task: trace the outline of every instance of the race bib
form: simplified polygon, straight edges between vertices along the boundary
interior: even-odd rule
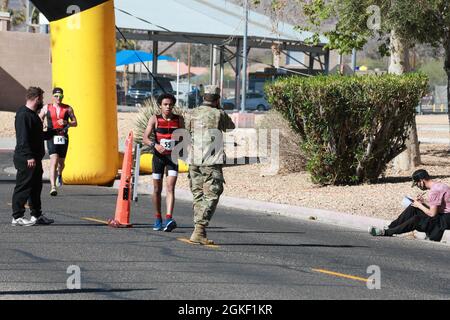
[[[170,151],[172,151],[174,149],[175,145],[175,140],[163,139],[160,140],[160,144],[165,150]]]
[[[66,144],[66,140],[64,136],[54,136],[53,139],[54,144],[57,145],[64,145]]]

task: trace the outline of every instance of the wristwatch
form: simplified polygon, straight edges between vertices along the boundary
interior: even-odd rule
[[[153,140],[149,145],[151,148],[154,148],[156,144]]]

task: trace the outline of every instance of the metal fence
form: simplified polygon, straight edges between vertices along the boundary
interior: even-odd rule
[[[417,114],[423,115],[424,114],[447,114],[448,112],[448,104],[422,104],[422,103],[418,105],[417,110]]]

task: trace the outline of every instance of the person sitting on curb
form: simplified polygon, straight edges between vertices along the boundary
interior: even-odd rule
[[[440,241],[446,229],[450,229],[450,187],[443,183],[432,180],[426,170],[421,169],[414,172],[412,176],[413,183],[412,187],[416,186],[423,191],[430,190],[428,197],[428,205],[421,196],[416,197],[410,205],[402,212],[398,218],[394,221],[385,229],[381,229],[373,226],[369,228],[369,233],[374,236],[392,236],[398,234],[402,234],[416,230],[420,232],[425,232],[429,240],[436,241]]]

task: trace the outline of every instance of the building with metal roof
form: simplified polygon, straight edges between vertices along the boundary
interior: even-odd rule
[[[153,41],[153,52],[157,54],[152,64],[152,73],[157,74],[158,70],[157,56],[162,54],[175,43],[191,43],[211,45],[211,83],[217,83],[223,86],[224,63],[230,63],[236,75],[236,92],[240,92],[240,81],[243,59],[244,8],[226,0],[114,0],[116,25],[119,30],[117,37],[124,36],[128,39]],[[297,71],[301,74],[310,75],[329,72],[329,51],[323,48],[326,42],[325,38],[320,39],[322,43],[316,46],[306,45],[305,40],[312,34],[296,30],[295,26],[281,22],[275,23],[267,16],[250,10],[248,24],[248,51],[252,48],[270,49],[275,52],[289,56],[289,52],[302,52],[305,57],[304,61],[297,61],[304,69]],[[160,51],[159,42],[173,43]],[[280,70],[284,70],[277,65],[270,67]],[[219,70],[217,79],[215,68]],[[234,47],[234,52],[229,48]]]

